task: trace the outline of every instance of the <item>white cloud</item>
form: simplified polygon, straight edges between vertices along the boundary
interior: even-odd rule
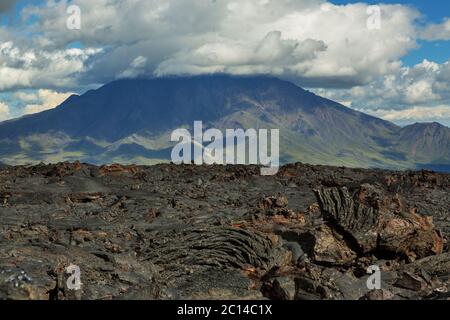
[[[334,5],[322,0],[291,1],[287,0],[232,0],[210,1],[189,0],[183,1],[134,0],[124,1],[102,0],[74,0],[70,3],[79,5],[82,13],[82,29],[74,31],[65,30],[67,1],[52,2],[49,6],[26,8],[24,16],[37,15],[41,23],[32,27],[38,33],[35,42],[49,50],[63,47],[69,43],[78,40],[91,47],[108,49],[84,75],[92,82],[106,82],[118,77],[141,75],[194,74],[224,72],[235,74],[266,73],[298,79],[303,85],[320,86],[348,87],[367,84],[375,78],[399,68],[399,60],[407,51],[416,46],[416,30],[414,22],[420,13],[405,5],[381,5],[382,29],[370,30],[367,26],[367,21],[370,17],[367,4]],[[142,57],[147,60],[143,68],[132,68],[135,57]]]
[[[450,40],[450,18],[446,18],[442,23],[438,24],[431,24],[426,27],[425,30],[422,31],[421,36],[422,39],[431,41],[444,40]]]
[[[47,110],[52,109],[58,106],[68,98],[75,93],[61,93],[45,89],[41,89],[35,94],[34,99],[35,97],[34,103],[29,104],[25,105],[24,114],[32,114],[40,112]],[[27,99],[31,98],[31,95],[26,95],[25,98]]]
[[[8,120],[10,117],[10,110],[8,105],[2,102],[0,102],[0,121]]]
[[[354,87],[349,90],[337,90],[315,89],[316,93],[337,101],[344,101],[353,108],[368,112],[375,110],[396,110],[409,109],[418,105],[431,108],[435,106],[450,105],[450,62],[440,64],[424,60],[423,62],[411,67],[404,67],[400,68],[394,72],[387,74],[366,86],[358,86]]]
[[[39,99],[38,94],[36,93],[23,92],[19,91],[14,93],[14,98],[15,98],[23,102],[29,103],[27,102],[33,102]]]
[[[93,49],[69,49],[49,51],[33,49],[23,49],[17,44],[12,41],[0,43],[0,91],[22,88],[56,87],[72,87],[77,85],[76,78],[79,74],[88,71],[87,60],[101,51]]]
[[[218,30],[213,35],[205,34],[199,46],[192,42],[191,48],[177,51],[158,65],[157,75],[166,74],[224,72],[237,74],[248,73],[267,73],[295,78],[304,85],[345,87],[366,84],[376,77],[399,67],[399,58],[416,45],[414,38],[415,32],[413,23],[418,13],[407,7],[383,5],[382,10],[383,27],[379,30],[368,30],[367,25],[367,5],[359,4],[340,6],[333,5],[321,6],[319,2],[302,9],[282,12],[274,16],[269,8],[254,1],[246,1],[229,5],[223,15],[223,22],[217,26]],[[258,19],[251,14],[246,12],[258,12]]]
[[[124,71],[118,75],[118,78],[135,78],[144,73],[145,71],[145,66],[147,62],[147,58],[146,58],[142,56],[137,56],[131,63],[129,67]]]
[[[301,42],[287,39],[282,39],[282,33],[279,31],[271,31],[261,39],[253,43],[237,41],[231,41],[227,39],[203,45],[190,51],[184,51],[176,53],[170,58],[162,62],[157,68],[155,72],[158,76],[170,74],[198,74],[218,72],[236,74],[253,74],[258,73],[282,75],[289,71],[290,67],[305,61],[310,61],[316,58],[318,53],[326,50],[326,46],[323,42],[310,39]]]
[[[442,106],[428,107],[422,107],[418,106],[402,110],[378,110],[370,111],[370,114],[391,121],[397,121],[420,122],[433,121],[442,119],[446,120],[450,119],[450,105],[440,105]]]

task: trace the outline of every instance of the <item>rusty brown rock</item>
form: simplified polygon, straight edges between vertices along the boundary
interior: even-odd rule
[[[434,228],[431,217],[422,217],[416,214],[404,214],[403,216],[395,217],[386,220],[382,225],[379,235],[379,249],[404,255],[411,261],[433,255],[442,253],[443,247],[443,239],[440,235]]]
[[[314,239],[313,256],[314,261],[322,264],[324,263],[334,265],[346,265],[350,264],[357,258],[357,254],[351,249],[347,245],[342,236],[335,232],[329,227],[324,225],[320,227],[312,233]]]
[[[360,253],[379,252],[386,252],[402,255],[411,261],[433,255],[442,253],[443,247],[443,238],[434,227],[431,217],[423,217],[413,212],[407,212],[397,193],[392,199],[385,195],[385,191],[377,187],[364,185],[352,195],[347,188],[323,188],[317,191],[319,202],[324,216],[328,218],[334,227],[353,242]]]

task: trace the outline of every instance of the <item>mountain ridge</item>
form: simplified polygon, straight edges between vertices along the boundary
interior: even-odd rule
[[[96,164],[117,162],[146,164],[170,160],[166,158],[149,158],[150,155],[166,155],[171,146],[170,134],[174,129],[182,127],[191,128],[195,120],[202,120],[206,126],[220,129],[233,128],[280,128],[280,139],[281,163],[301,161],[311,163],[355,167],[414,168],[428,165],[450,165],[450,129],[440,124],[415,124],[403,128],[392,123],[357,111],[303,89],[290,82],[267,76],[244,76],[210,75],[201,76],[117,80],[79,96],[73,95],[56,108],[32,115],[0,123],[0,161],[10,164],[80,160]]]

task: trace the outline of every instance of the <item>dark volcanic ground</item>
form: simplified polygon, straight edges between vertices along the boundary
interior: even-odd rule
[[[0,167],[0,299],[260,299],[265,297],[272,299],[448,299],[450,264],[448,241],[450,226],[450,175],[427,172],[397,172],[312,166],[297,164],[283,167],[276,177],[261,177],[257,167],[231,166],[191,166],[161,165],[146,167],[116,165],[99,167],[77,163],[26,167]],[[69,276],[65,270],[71,264],[80,266],[83,286],[77,291],[69,290],[65,282]],[[381,267],[382,289],[371,291],[366,287],[367,269],[371,264]]]

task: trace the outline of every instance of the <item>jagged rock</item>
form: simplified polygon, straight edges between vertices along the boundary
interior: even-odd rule
[[[285,196],[281,195],[277,195],[279,196],[266,197],[262,199],[258,205],[258,207],[264,210],[276,208],[283,208],[287,207],[288,203],[288,199]]]
[[[321,286],[320,282],[307,277],[298,277],[295,279],[296,289],[295,300],[318,300],[326,298],[327,294],[325,287]]]
[[[345,187],[343,188],[323,188],[317,191],[318,199],[321,209],[326,218],[330,219],[334,225],[350,236],[355,243],[362,252],[366,253],[374,250],[377,246],[378,234],[377,232],[379,220],[379,212],[372,207],[368,207],[357,201],[356,202]]]
[[[276,196],[265,197],[260,200],[257,206],[257,209],[261,210],[267,214],[275,215],[279,215],[287,217],[294,217],[295,213],[291,210],[287,208],[288,204],[288,198],[285,196],[280,194]]]
[[[295,164],[282,167],[278,175],[262,177],[258,166],[204,166],[161,164],[153,167],[115,165],[99,167],[80,163],[64,163],[56,165],[6,166],[0,168],[0,299],[264,299],[391,299],[413,299],[448,299],[450,261],[448,249],[450,195],[450,175],[427,172],[417,173],[341,168]],[[383,292],[368,292],[366,267],[374,264],[380,266]],[[68,276],[64,269],[70,265],[78,265],[81,271],[82,289],[73,291],[67,287]]]
[[[262,234],[255,232],[251,232],[241,229],[235,228],[213,227],[203,228],[205,229],[186,229],[179,233],[175,234],[171,232],[167,233],[160,233],[146,251],[145,259],[157,265],[171,264],[186,265],[201,265],[216,266],[222,268],[237,268],[242,270],[249,267],[254,267],[266,270],[280,264],[285,264],[288,259],[288,254],[281,246],[281,241],[275,237],[275,241]]]
[[[394,299],[395,295],[393,293],[389,291],[384,289],[379,289],[381,290],[373,290],[367,293],[367,294],[360,298],[360,300],[390,300]]]
[[[417,275],[412,274],[407,272],[403,272],[399,279],[396,281],[395,285],[402,288],[415,291],[421,291],[427,288],[428,286],[427,282],[424,279]]]
[[[288,277],[280,277],[273,279],[263,285],[261,292],[265,295],[264,296],[272,300],[294,300],[296,293],[296,288],[295,281]]]
[[[287,249],[291,252],[292,256],[292,262],[295,266],[298,262],[301,262],[307,259],[307,255],[306,254],[303,250],[301,246],[298,242],[294,242],[292,241],[290,242],[288,241],[283,244],[283,247]]]
[[[289,229],[283,228],[276,228],[275,233],[284,239],[285,242],[283,246],[289,250],[292,254],[292,263],[295,265],[301,262],[307,261],[311,258],[317,263],[333,264],[337,265],[342,264],[346,264],[353,259],[345,259],[346,253],[352,252],[342,242],[334,237],[333,230],[323,225],[316,228]],[[341,235],[335,235],[339,238]]]
[[[99,169],[100,174],[104,175],[109,174],[117,175],[130,174],[134,174],[138,173],[140,169],[139,170],[138,166],[132,165],[126,166],[119,164],[113,164],[109,165],[101,166]]]
[[[391,219],[386,218],[381,226],[379,236],[379,250],[402,254],[412,261],[429,256],[442,253],[443,247],[443,240],[440,234],[434,228],[432,221],[429,217],[422,217],[416,214],[405,214],[401,217],[391,217]]]
[[[39,291],[39,286],[42,285],[42,279],[34,279],[24,270],[10,266],[0,266],[0,299],[22,300],[35,299],[46,299],[45,292]],[[50,289],[53,282],[49,281],[43,285]]]
[[[431,217],[422,217],[412,212],[391,212],[382,204],[387,201],[383,191],[369,185],[363,185],[352,197],[347,188],[322,188],[316,192],[323,215],[330,220],[333,227],[349,239],[362,254],[375,251],[401,254],[411,260],[441,253],[443,249],[443,239],[434,228]]]
[[[342,236],[335,232],[330,227],[323,225],[311,233],[312,237],[314,240],[314,245],[312,255],[314,261],[321,264],[342,265],[347,265],[357,258],[357,254],[351,249],[347,245]]]
[[[441,254],[434,256],[430,256],[414,262],[403,266],[402,269],[411,273],[416,274],[422,274],[423,271],[432,276],[434,276],[448,279],[450,275],[450,252],[445,252]]]

